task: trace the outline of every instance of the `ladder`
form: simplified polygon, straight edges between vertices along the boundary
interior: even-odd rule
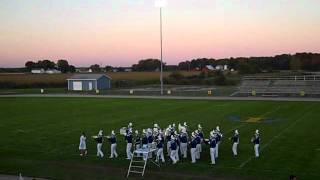
[[[129,166],[127,174],[127,177],[129,177],[130,173],[141,174],[141,176],[144,176],[145,171],[148,159],[149,159],[148,156],[150,153],[154,153],[156,150],[157,149],[141,148],[143,149],[138,149],[134,151],[133,152]],[[151,162],[157,166],[160,167],[160,164],[159,164],[155,162],[150,158],[150,162]]]
[[[145,168],[146,168],[147,160],[149,158],[145,158],[143,157],[149,154],[143,154],[141,157],[141,152],[134,151],[132,155],[128,170],[127,175],[128,178],[130,174],[130,173],[141,174],[141,176],[144,176]]]

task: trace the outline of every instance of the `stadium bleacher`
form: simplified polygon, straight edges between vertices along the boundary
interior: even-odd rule
[[[320,97],[320,75],[309,75],[307,76],[281,76],[277,77],[269,76],[246,76],[242,78],[241,84],[238,88],[237,92],[232,95],[235,96],[263,96],[268,97],[270,96],[275,97],[279,96],[283,97],[290,96],[295,96],[316,97]]]

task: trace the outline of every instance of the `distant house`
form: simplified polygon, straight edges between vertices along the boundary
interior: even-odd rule
[[[124,67],[124,72],[132,72],[132,68],[130,67]]]
[[[32,69],[31,72],[33,74],[44,74],[45,72],[46,71],[42,68],[40,69]]]
[[[58,74],[62,72],[56,69],[49,69],[44,72],[47,74]]]
[[[216,69],[211,65],[207,65],[201,70],[204,72],[214,71]]]
[[[222,65],[218,65],[214,68],[217,70],[223,70],[224,66]]]
[[[93,72],[91,68],[76,68],[76,72],[79,73],[92,73]]]
[[[68,83],[68,90],[79,91],[86,91],[103,90],[111,88],[111,77],[108,76],[104,74],[77,74],[67,79]]]

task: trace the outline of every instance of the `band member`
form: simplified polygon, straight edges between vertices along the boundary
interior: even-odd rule
[[[251,141],[254,145],[254,147],[255,157],[258,158],[259,156],[259,147],[261,139],[260,140],[259,130],[256,130],[254,136],[251,140]]]
[[[176,159],[176,155],[177,145],[175,139],[175,138],[172,134],[171,138],[170,151],[170,157],[174,165],[175,164],[176,164],[178,160]]]
[[[200,153],[201,145],[201,139],[199,135],[198,130],[196,130],[195,133],[197,145],[196,146],[196,159],[200,159],[200,155],[201,151]]]
[[[198,124],[198,134],[200,138],[201,142],[199,147],[199,151],[201,154],[202,150],[202,145],[204,138],[204,134],[203,133],[201,124]]]
[[[141,138],[137,129],[135,132],[135,148],[136,150],[141,148]]]
[[[152,149],[152,144],[154,139],[153,138],[152,130],[150,129],[148,129],[147,132],[148,136],[147,134],[148,142],[148,148],[149,150]],[[152,153],[149,153],[148,156],[148,158],[152,158]]]
[[[111,146],[111,154],[109,158],[115,158],[113,157],[117,158],[118,156],[117,152],[116,151],[117,143],[116,136],[114,130],[112,130],[111,134],[109,138],[109,139]]]
[[[147,133],[145,129],[143,129],[142,145],[143,150],[144,149],[148,149],[148,138]],[[147,160],[148,156],[148,154],[143,154],[143,159],[146,160]]]
[[[100,130],[96,138],[97,146],[97,156],[103,158],[104,156],[103,152],[102,151],[103,137],[103,132],[104,131]]]
[[[126,150],[127,158],[125,158],[129,160],[130,158],[131,160],[132,154],[131,150],[132,146],[132,142],[133,138],[132,136],[132,132],[129,130],[127,134],[126,132],[125,139],[127,142]]]
[[[86,145],[86,136],[84,132],[83,131],[80,137],[80,141],[79,146],[80,156],[83,156],[87,154]]]
[[[197,142],[196,137],[193,131],[192,133],[192,138],[190,143],[191,149],[190,148],[191,159],[192,159],[191,163],[196,163],[196,150]]]
[[[216,135],[216,151],[215,158],[218,158],[219,154],[219,147],[221,140],[223,136],[221,132],[220,133],[220,129],[219,126],[217,126],[215,131]]]
[[[171,126],[170,124],[166,130],[165,134],[167,143],[167,156],[171,157],[170,156],[171,152],[170,153],[171,139]]]
[[[179,137],[178,139],[179,135],[178,136],[177,131],[175,131],[175,135],[174,136],[175,138],[174,139],[177,147],[175,152],[176,154],[176,161],[178,162],[180,160],[179,156],[180,142]]]
[[[237,154],[237,149],[239,142],[239,134],[238,130],[235,130],[233,137],[231,137],[231,140],[233,144],[232,147],[232,151],[235,157],[236,155],[237,157],[238,152]]]
[[[186,131],[186,130],[183,126],[179,137],[180,141],[180,146],[181,154],[183,158],[187,158],[187,149],[188,137]]]
[[[164,146],[163,142],[164,142],[162,138],[160,136],[157,140],[157,144],[156,148],[157,147],[156,162],[158,162],[160,158],[161,158],[161,159],[163,163],[165,162],[163,150],[163,146]]]
[[[210,134],[210,138],[208,144],[209,142],[210,150],[211,164],[215,164],[215,157],[216,149],[215,151],[216,145],[216,134],[212,131]]]

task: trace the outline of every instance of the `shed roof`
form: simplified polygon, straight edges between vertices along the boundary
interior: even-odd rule
[[[67,79],[68,80],[96,80],[102,77],[103,76],[107,77],[109,79],[113,79],[105,74],[76,74]]]

